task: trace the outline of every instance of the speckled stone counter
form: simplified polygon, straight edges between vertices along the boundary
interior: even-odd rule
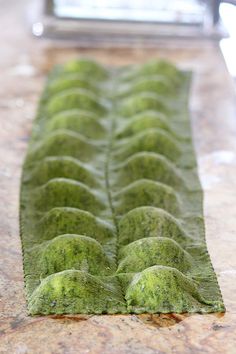
[[[0,96],[0,143],[1,147],[0,160],[0,186],[1,204],[0,231],[1,235],[0,256],[0,353],[103,353],[235,353],[236,343],[236,240],[235,236],[236,222],[236,101],[233,83],[227,72],[217,43],[193,41],[192,43],[176,42],[160,43],[156,48],[110,49],[76,49],[71,45],[39,41],[30,37],[26,30],[24,15],[26,2],[18,1],[16,5],[12,0],[1,4],[0,20],[1,26],[1,45],[0,68],[1,75]],[[204,190],[204,203],[207,243],[212,262],[216,271],[227,311],[225,314],[198,315],[166,315],[66,316],[32,317],[27,316],[23,282],[22,259],[18,222],[19,189],[21,168],[37,103],[47,73],[53,64],[67,60],[78,55],[84,55],[93,57],[102,63],[113,65],[143,62],[151,58],[164,57],[183,67],[194,71],[191,105],[194,140],[198,158],[200,176]]]

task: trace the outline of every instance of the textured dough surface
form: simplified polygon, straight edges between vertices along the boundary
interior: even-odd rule
[[[49,77],[40,103],[23,169],[21,192],[20,220],[26,291],[29,314],[101,313],[218,312],[225,311],[214,271],[206,248],[202,201],[202,191],[197,174],[196,159],[192,144],[188,105],[190,73],[181,71],[166,61],[151,61],[145,64],[114,69],[104,67],[90,60],[78,59],[54,68]]]

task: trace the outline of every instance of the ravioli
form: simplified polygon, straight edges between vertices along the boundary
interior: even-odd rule
[[[56,66],[50,74],[40,102],[23,168],[20,203],[20,223],[27,302],[29,315],[45,314],[89,314],[194,312],[205,313],[225,311],[217,280],[206,248],[202,200],[202,190],[198,179],[196,159],[192,144],[188,102],[191,73],[182,71],[169,62],[162,60],[153,60],[144,64],[115,68],[105,67],[89,59],[75,59],[63,65]]]

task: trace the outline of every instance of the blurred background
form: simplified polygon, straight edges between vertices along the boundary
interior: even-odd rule
[[[106,0],[37,0],[30,3],[29,12],[29,18],[33,35],[37,37],[59,40],[74,41],[81,47],[121,47],[133,45],[153,46],[157,41],[170,38],[210,39],[219,42],[229,71],[235,79],[236,75],[236,0],[223,1],[217,0],[148,0],[114,0],[110,1]]]

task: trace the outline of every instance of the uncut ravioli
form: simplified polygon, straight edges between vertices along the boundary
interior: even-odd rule
[[[189,73],[181,71],[170,63],[154,60],[144,64],[120,68],[106,68],[89,59],[76,59],[63,65],[56,66],[50,74],[40,103],[23,169],[21,186],[20,225],[24,259],[25,283],[29,314],[93,313],[97,314],[110,313],[210,312],[225,311],[221,295],[206,247],[202,205],[202,192],[196,172],[196,160],[191,141],[191,132],[188,111]]]

